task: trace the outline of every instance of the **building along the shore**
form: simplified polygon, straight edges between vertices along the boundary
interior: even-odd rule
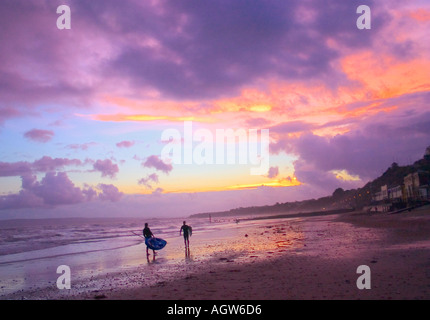
[[[389,187],[386,185],[381,186],[380,190],[372,195],[372,204],[368,206],[364,210],[378,212],[387,212],[403,208],[425,202],[430,202],[430,173],[419,169],[418,171],[411,173],[404,177],[403,184],[395,186]]]

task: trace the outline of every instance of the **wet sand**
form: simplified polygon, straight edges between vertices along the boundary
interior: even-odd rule
[[[226,262],[197,273],[189,274],[178,280],[158,284],[147,289],[118,290],[107,298],[116,299],[208,299],[212,300],[225,299],[256,300],[313,299],[430,299],[430,210],[427,208],[397,215],[383,214],[370,216],[366,214],[350,214],[319,218],[311,218],[300,222],[304,234],[303,247],[299,250],[291,251],[287,250],[278,255],[268,252],[264,261],[243,264],[232,262]],[[361,265],[368,265],[371,271],[371,288],[359,290],[356,283],[359,275],[356,268]]]
[[[179,254],[183,257],[174,263],[163,263],[168,257],[161,254],[153,261],[149,259],[145,266],[114,274],[94,277],[84,283],[77,284],[70,290],[60,290],[48,289],[11,295],[7,299],[103,299],[126,300],[271,300],[298,299],[430,299],[430,208],[428,207],[393,215],[384,213],[377,214],[349,213],[305,218],[261,220],[241,226],[234,235],[226,239],[230,244],[231,249],[212,243],[207,243],[199,249],[198,238],[192,238],[189,255],[184,249]],[[357,268],[361,265],[367,265],[371,271],[371,289],[357,289]],[[152,275],[148,281],[148,266]],[[206,252],[204,258],[199,256]]]

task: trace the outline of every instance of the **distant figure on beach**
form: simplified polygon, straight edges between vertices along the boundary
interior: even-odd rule
[[[147,244],[147,239],[148,239],[155,236],[153,234],[152,232],[148,226],[148,223],[145,223],[145,228],[143,230],[143,235],[145,239],[145,243],[147,246],[146,250],[147,254],[147,257],[149,254],[149,248]],[[156,253],[154,249],[153,252],[153,253],[155,257]]]
[[[183,234],[185,247],[189,247],[189,236],[193,235],[192,234],[192,228],[190,226],[186,225],[186,221],[183,221],[183,225],[181,227],[180,231],[180,235],[181,235],[183,231]]]

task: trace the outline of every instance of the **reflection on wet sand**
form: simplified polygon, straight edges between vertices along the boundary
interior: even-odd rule
[[[185,247],[185,256],[186,260],[190,260],[191,256],[190,252],[190,248],[189,247]]]
[[[206,231],[201,233],[197,232],[193,235],[193,258],[188,245],[184,248],[179,237],[174,241],[171,240],[169,245],[161,253],[169,262],[184,257],[182,251],[184,249],[185,257],[185,261],[203,261],[207,259],[218,261],[237,260],[244,261],[254,261],[258,258],[262,259],[288,251],[292,251],[296,252],[301,250],[305,247],[308,240],[305,236],[303,228],[303,223],[298,219],[288,221],[282,220],[273,221],[243,222],[239,224],[235,223],[213,231]],[[219,258],[227,258],[226,260]]]
[[[152,263],[156,261],[155,260],[156,254],[154,254],[152,255],[152,259],[150,259],[150,255],[148,254],[145,256],[147,257],[147,261],[148,263]]]

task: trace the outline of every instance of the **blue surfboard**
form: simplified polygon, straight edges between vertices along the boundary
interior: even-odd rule
[[[145,244],[152,250],[160,250],[164,248],[166,245],[167,243],[168,242],[160,238],[156,238],[152,237],[154,238],[149,238],[145,239]]]

